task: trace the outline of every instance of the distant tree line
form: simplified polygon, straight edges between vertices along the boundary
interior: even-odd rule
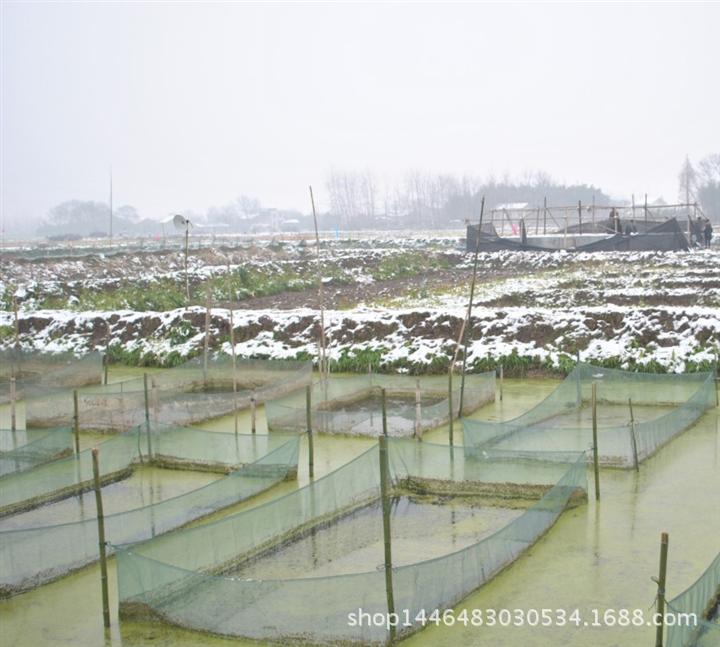
[[[341,228],[357,228],[380,225],[431,228],[461,225],[467,219],[473,220],[478,217],[482,197],[485,196],[487,210],[504,203],[528,203],[532,206],[541,206],[545,198],[550,205],[573,205],[579,200],[586,204],[607,205],[611,199],[600,189],[588,184],[566,185],[556,182],[545,173],[530,174],[516,181],[507,176],[500,179],[490,177],[486,179],[410,171],[398,185],[381,189],[371,171],[335,171],[329,174],[326,184],[329,200],[329,211],[338,218]]]

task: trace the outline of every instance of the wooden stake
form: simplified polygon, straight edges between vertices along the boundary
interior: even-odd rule
[[[109,358],[107,352],[103,355],[103,384],[106,385],[108,384],[108,372]]]
[[[421,412],[421,401],[420,380],[416,378],[415,393],[415,437],[419,439],[421,438],[422,432],[421,419],[422,421]]]
[[[148,377],[147,373],[143,373],[144,394],[145,414],[145,418],[147,437],[148,460],[152,460],[152,452],[151,433],[150,424],[149,405],[148,382]]]
[[[110,628],[110,616],[107,565],[105,533],[103,507],[100,481],[98,456],[99,452],[98,448],[92,448],[93,472],[94,484],[97,513],[98,535],[98,541],[101,575],[101,584],[103,611],[103,621],[106,628]]]
[[[543,234],[544,236],[547,232],[546,228],[547,222],[547,199],[548,198],[544,197],[543,202]]]
[[[312,186],[309,186],[315,232],[317,257],[318,287],[318,293],[320,304],[320,360],[319,369],[321,378],[327,377],[328,368],[326,352],[325,325],[324,293],[322,277],[321,251],[317,219]]]
[[[186,227],[185,238],[184,261],[185,286],[186,288],[186,297],[188,305],[190,300],[189,283],[188,266],[189,244],[189,228],[190,224],[188,220],[186,220],[185,227]]]
[[[633,456],[633,462],[635,470],[639,472],[639,464],[638,457],[637,444],[635,432],[635,425],[632,401],[632,399],[628,397],[628,401],[630,413],[630,434],[631,444]]]
[[[73,404],[74,408],[73,421],[74,434],[75,450],[76,456],[79,456],[80,451],[79,442],[79,414],[78,395],[78,391],[74,389],[73,394]]]
[[[669,544],[669,538],[667,533],[663,532],[661,535],[661,542],[659,572],[659,577],[652,580],[658,584],[657,599],[657,609],[655,617],[659,622],[656,631],[656,647],[663,647],[663,639],[664,621],[667,563],[667,559]]]
[[[379,439],[380,479],[381,500],[383,521],[384,555],[384,563],[388,617],[393,617],[395,612],[393,586],[392,559],[390,514],[390,504],[388,488],[388,483],[390,479],[387,443],[387,437],[382,435]],[[388,643],[392,644],[395,638],[396,627],[391,625],[389,631],[390,633]]]
[[[465,321],[461,333],[461,338],[463,345],[463,358],[461,374],[461,385],[459,401],[459,416],[461,416],[463,407],[465,384],[465,377],[467,361],[469,337],[469,333],[471,326],[471,316],[477,273],[481,231],[484,211],[485,197],[483,196],[481,200],[481,207],[478,228],[477,243],[474,255],[473,268],[468,305]]]
[[[11,430],[15,431],[17,427],[16,414],[16,379],[14,375],[10,379],[10,396]]]
[[[503,400],[504,374],[504,368],[502,364],[501,364],[499,368],[499,399],[501,403]]]
[[[14,328],[15,348],[17,351],[20,347],[19,334],[19,326],[18,307],[17,298],[13,295],[12,301],[13,305],[14,321]]]
[[[452,391],[453,387],[452,372],[452,364],[448,374],[448,396],[449,418],[449,444],[451,448],[454,444],[454,436],[453,403],[453,395]]]
[[[207,388],[208,357],[209,345],[209,336],[210,318],[211,300],[212,294],[210,285],[208,282],[206,289],[206,306],[204,330],[203,368],[203,379],[205,387]]]
[[[388,437],[387,417],[386,406],[386,392],[385,388],[381,388],[381,413],[383,436]]]
[[[308,437],[309,468],[309,476],[314,478],[314,453],[311,405],[312,407],[311,385],[306,386],[306,426]]]
[[[579,228],[579,233],[581,236],[583,232],[582,211],[582,204],[580,200],[578,200],[578,206]]]
[[[250,399],[251,426],[251,433],[254,434],[256,433],[256,397],[255,390],[253,390]]]
[[[596,383],[592,383],[592,393],[591,397],[592,401],[592,424],[593,446],[594,479],[595,481],[595,496],[596,500],[600,500],[599,468],[598,450],[597,431],[597,387]]]
[[[237,390],[236,354],[235,346],[234,325],[234,311],[231,307],[230,312],[230,338],[232,362],[232,375],[233,389],[234,411],[234,430],[236,437],[238,433],[238,413]]]

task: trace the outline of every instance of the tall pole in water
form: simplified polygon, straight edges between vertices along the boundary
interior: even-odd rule
[[[476,247],[474,255],[473,268],[467,312],[465,322],[461,334],[461,341],[463,344],[463,358],[461,376],[461,385],[459,405],[459,416],[462,415],[465,386],[465,376],[467,361],[469,337],[469,332],[471,325],[472,304],[475,290],[480,244],[480,240],[484,209],[485,200],[485,196],[482,196],[480,213],[477,236]]]

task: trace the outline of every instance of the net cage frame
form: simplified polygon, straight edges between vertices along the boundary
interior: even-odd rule
[[[24,429],[20,430],[6,429],[0,429],[0,477],[34,468],[39,465],[71,455],[74,451],[74,430],[70,427],[61,427],[53,429]]]
[[[10,349],[0,350],[0,404],[8,404],[11,400],[11,378],[15,377],[15,401],[33,398],[40,398],[78,388],[102,384],[104,360],[100,353],[94,352],[78,355],[71,352],[49,353]]]
[[[416,376],[377,374],[369,373],[344,377],[332,376],[315,381],[311,386],[311,426],[315,433],[355,436],[377,436],[379,430],[373,430],[373,421],[381,419],[381,411],[369,410],[349,413],[338,408],[378,396],[384,388],[388,398],[406,398],[409,402],[407,407],[393,407],[391,403],[387,408],[388,432],[392,437],[413,436],[421,437],[424,432],[449,423],[449,384],[447,376]],[[269,430],[281,432],[303,432],[307,429],[305,393],[296,394],[266,402],[264,410]],[[463,396],[463,416],[468,414],[495,400],[496,376],[494,370],[477,374],[466,374]],[[461,378],[453,380],[452,399],[454,420],[460,417]],[[422,405],[422,399],[431,397],[439,400],[430,405]]]
[[[691,586],[667,603],[667,607],[676,617],[680,614],[695,614],[698,624],[668,624],[666,630],[666,647],[714,647],[720,644],[720,552],[703,573]],[[716,615],[715,621],[710,620],[709,616],[713,611]]]
[[[390,635],[387,627],[370,626],[350,628],[345,620],[348,612],[389,613],[386,573],[391,570],[394,609],[408,609],[412,620],[422,610],[449,609],[511,564],[549,530],[568,505],[580,505],[587,500],[586,460],[582,453],[543,452],[497,452],[485,460],[466,459],[461,447],[420,443],[410,439],[387,438],[389,482],[394,489],[411,479],[448,493],[448,484],[460,484],[459,495],[468,496],[467,486],[485,474],[492,479],[473,492],[483,501],[489,485],[496,496],[533,496],[535,502],[502,528],[464,548],[413,564],[338,575],[267,580],[227,575],[236,566],[305,535],[381,498],[380,449],[376,444],[348,463],[304,487],[252,508],[203,525],[180,530],[141,544],[116,547],[119,612],[121,620],[137,619],[158,621],[200,632],[258,640],[311,642],[315,644],[386,644]],[[403,637],[422,628],[416,620],[411,627],[398,627],[398,636]],[[542,476],[546,483],[535,483]]]
[[[194,469],[209,465],[208,454],[225,454],[235,446],[250,454],[238,468],[225,464],[219,479],[181,494],[147,505],[103,516],[108,542],[141,541],[185,525],[257,495],[283,481],[296,479],[301,435],[234,434],[168,426],[165,430],[142,434],[142,426],[136,432],[118,435],[99,444],[101,484],[106,485],[130,476],[136,466],[142,464],[165,468]],[[0,530],[0,598],[8,597],[53,581],[98,560],[97,517],[92,515],[85,519],[16,529]],[[9,488],[20,498],[38,470],[59,474],[64,486],[49,491],[41,478],[34,501],[16,501],[14,508],[3,507],[4,517],[71,497],[92,488],[92,456],[89,448],[70,458],[58,460],[35,469],[0,479],[0,491],[4,498]],[[192,438],[184,452],[178,451],[178,434]],[[171,462],[165,444],[175,449],[176,463]],[[160,462],[153,461],[158,451],[162,452]]]
[[[312,381],[312,362],[296,360],[236,359],[234,372],[232,358],[223,354],[208,358],[207,368],[203,357],[196,357],[177,367],[139,377],[78,390],[78,423],[82,429],[111,433],[131,429],[145,422],[147,412],[154,421],[180,425],[195,424],[227,415],[250,407],[253,397],[257,405],[301,388]],[[34,427],[50,427],[66,424],[74,418],[72,394],[68,392],[28,403],[29,421]],[[255,388],[233,388],[233,380],[237,386],[251,385]],[[146,413],[146,381],[148,400]]]
[[[628,469],[634,466],[634,443],[639,463],[649,458],[679,434],[694,425],[705,412],[717,405],[715,371],[681,374],[657,374],[626,371],[596,366],[581,361],[554,390],[539,403],[524,413],[508,421],[496,422],[463,419],[464,444],[467,455],[478,455],[490,448],[500,449],[529,450],[538,449],[537,442],[548,443],[540,449],[564,451],[584,450],[592,445],[592,426],[563,427],[551,424],[554,419],[574,411],[579,411],[591,401],[592,385],[596,383],[597,403],[628,406],[628,422],[623,425],[604,425],[598,420],[598,441],[599,461],[602,466]],[[631,421],[629,398],[634,406],[672,406],[671,410],[649,420]],[[659,398],[653,395],[659,388]]]

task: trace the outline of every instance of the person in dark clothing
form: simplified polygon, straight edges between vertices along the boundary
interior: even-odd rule
[[[690,216],[691,228],[691,239],[690,243],[693,244],[693,238],[696,245],[703,246],[704,244],[704,223],[702,217],[698,216],[696,220],[692,220]]]
[[[625,230],[625,232],[624,232],[626,236],[630,236],[632,234],[637,234],[637,228],[634,222],[634,219],[632,219],[628,222],[630,223],[626,223]]]
[[[703,230],[705,247],[710,248],[713,232],[713,228],[710,222],[709,218],[706,218],[705,225]]]

